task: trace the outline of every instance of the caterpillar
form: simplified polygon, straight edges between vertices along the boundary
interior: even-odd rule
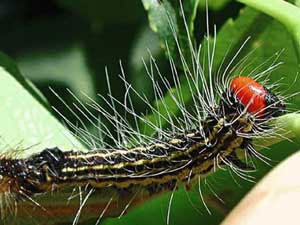
[[[246,76],[228,77],[224,75],[214,77],[209,70],[208,78],[204,73],[198,59],[199,52],[191,47],[191,53],[194,58],[195,70],[187,70],[186,75],[189,80],[190,90],[197,89],[193,95],[193,106],[191,110],[182,101],[182,96],[172,96],[184,117],[174,121],[170,115],[159,117],[158,124],[163,120],[172,125],[170,129],[165,130],[149,121],[143,120],[157,132],[155,136],[144,136],[131,128],[125,119],[113,111],[116,115],[111,115],[99,106],[93,105],[100,113],[115,125],[121,140],[116,140],[114,146],[107,144],[105,148],[93,150],[88,152],[72,151],[63,151],[57,147],[45,149],[38,153],[23,159],[14,159],[3,155],[0,160],[1,190],[1,218],[6,217],[6,211],[10,211],[18,215],[27,212],[34,217],[43,212],[53,219],[58,213],[75,216],[73,223],[76,224],[80,214],[92,214],[91,218],[97,219],[106,216],[121,216],[130,208],[165,192],[173,192],[182,185],[189,189],[218,168],[227,165],[240,176],[244,176],[247,170],[254,170],[253,166],[242,161],[236,154],[237,149],[241,148],[246,155],[260,157],[252,144],[252,139],[256,137],[264,138],[276,133],[276,127],[267,124],[270,120],[285,113],[285,105],[284,100],[274,94],[262,84],[256,81],[263,78],[277,66],[273,65],[264,71],[251,77]],[[80,204],[79,210],[71,204],[61,208],[56,205],[53,197],[51,205],[41,199],[46,195],[70,193],[74,188],[87,189],[87,195]],[[112,103],[107,103],[114,108],[114,104],[119,104],[130,114],[137,118],[144,119],[135,114],[129,99],[129,105],[118,101],[111,97]],[[92,195],[98,195],[102,198],[109,196],[104,204],[86,203]],[[180,87],[175,66],[170,58],[174,76],[175,86]],[[159,86],[153,80],[153,86],[158,99],[162,98]],[[122,78],[128,88],[128,92],[132,90],[126,80]],[[166,87],[170,89],[168,82],[161,77]],[[153,106],[149,106],[154,111],[158,111]],[[146,99],[140,96],[146,103]]]
[[[165,191],[171,191],[180,184],[188,186],[193,184],[198,176],[205,177],[219,166],[223,165],[233,165],[239,170],[251,169],[251,167],[240,160],[236,154],[236,148],[242,148],[249,154],[257,154],[251,143],[252,135],[263,134],[262,124],[269,119],[281,115],[285,108],[284,103],[263,86],[249,77],[240,76],[232,80],[229,90],[224,92],[222,101],[217,107],[211,109],[212,114],[207,116],[200,127],[162,139],[150,144],[127,149],[112,149],[106,153],[101,149],[85,152],[69,151],[63,152],[59,148],[47,149],[26,159],[16,159],[2,158],[0,163],[1,185],[2,192],[14,194],[16,199],[33,196],[39,194],[61,190],[67,187],[78,187],[88,185],[95,189],[108,188],[114,189],[119,193],[123,192],[130,196],[134,195],[142,189],[143,193],[140,197],[135,196],[133,201],[159,194]]]

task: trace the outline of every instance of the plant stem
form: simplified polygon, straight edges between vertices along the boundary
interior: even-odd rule
[[[300,114],[298,113],[290,113],[283,116],[281,116],[271,121],[271,124],[274,126],[280,127],[280,129],[276,131],[277,135],[271,138],[267,141],[266,145],[259,147],[258,148],[258,149],[278,143],[284,140],[285,139],[292,139],[297,138],[295,139],[300,140]]]

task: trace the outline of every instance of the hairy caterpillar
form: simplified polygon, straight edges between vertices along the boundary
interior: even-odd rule
[[[265,134],[264,123],[272,117],[280,115],[284,110],[284,104],[269,91],[249,77],[237,77],[232,81],[230,90],[224,92],[222,102],[214,108],[209,108],[213,114],[208,114],[200,126],[180,134],[171,133],[169,138],[159,139],[150,144],[131,148],[115,149],[106,150],[102,149],[91,151],[86,153],[69,151],[63,152],[57,148],[44,150],[40,153],[25,159],[16,159],[2,158],[0,167],[2,192],[6,195],[13,195],[17,199],[31,198],[35,195],[60,190],[67,188],[90,186],[94,189],[111,189],[121,198],[130,196],[132,204],[165,192],[174,190],[178,186],[183,184],[188,188],[201,177],[205,177],[222,165],[228,165],[239,173],[252,167],[241,161],[236,154],[236,148],[243,148],[247,154],[257,156],[258,154],[252,146],[251,141],[253,136]],[[266,98],[271,101],[262,107],[258,103],[266,104]],[[1,214],[5,210],[3,204]]]
[[[197,117],[190,115],[184,104],[177,98],[178,106],[185,116],[182,120],[171,121],[169,117],[162,116],[161,120],[165,120],[174,125],[170,130],[163,131],[159,126],[151,126],[157,130],[158,136],[136,136],[142,139],[134,141],[135,147],[127,147],[123,144],[132,141],[131,133],[136,134],[123,120],[120,124],[115,116],[111,116],[102,111],[107,118],[116,124],[122,141],[116,140],[116,148],[108,148],[91,153],[69,152],[63,153],[58,150],[44,150],[39,154],[31,156],[24,160],[20,159],[14,160],[3,157],[2,161],[3,165],[2,172],[4,176],[3,191],[23,195],[29,198],[34,194],[59,190],[64,187],[83,186],[89,183],[96,188],[103,188],[107,186],[109,190],[121,196],[123,190],[127,198],[124,205],[122,205],[120,214],[139,199],[139,191],[130,189],[138,187],[149,192],[158,193],[165,191],[174,191],[177,187],[177,182],[173,182],[177,176],[176,172],[180,172],[194,162],[199,161],[199,168],[194,165],[195,171],[189,172],[185,171],[180,179],[182,183],[187,184],[192,183],[194,175],[203,171],[203,177],[215,168],[213,164],[218,165],[218,156],[223,164],[227,163],[232,166],[234,162],[240,166],[235,169],[245,169],[246,165],[242,164],[234,155],[230,157],[230,151],[234,152],[235,148],[244,145],[251,148],[244,140],[251,140],[252,136],[269,135],[272,130],[264,125],[271,115],[261,117],[249,114],[247,110],[251,104],[239,104],[239,99],[228,90],[230,79],[224,76],[224,81],[220,82],[219,78],[213,78],[211,73],[206,84],[205,78],[197,58],[195,58],[196,66],[196,73],[192,73],[190,81],[200,85],[194,95],[194,103]],[[203,156],[195,156],[193,144],[200,144],[199,150],[204,152]],[[277,100],[265,108],[282,109],[274,105],[282,101]],[[153,83],[157,96],[161,99],[160,88]],[[228,130],[224,133],[233,133],[227,136],[220,137],[225,128],[226,122]],[[102,174],[107,183],[99,181],[93,183],[92,179],[100,179]],[[208,147],[211,151],[209,156],[202,146]],[[220,86],[212,86],[214,79]],[[127,109],[135,116],[134,112],[124,104]],[[14,166],[16,170],[10,170],[10,166]],[[23,181],[16,179],[18,174]],[[270,67],[265,74],[274,68]],[[196,159],[192,163],[188,159]],[[238,138],[240,142],[234,145]],[[145,193],[141,198],[147,198]],[[84,179],[84,175],[91,179]],[[215,155],[221,151],[220,156]],[[176,126],[176,121],[181,126]],[[24,193],[19,191],[24,188]],[[98,171],[104,172],[104,174],[98,173]],[[21,196],[15,196],[16,200]],[[85,204],[81,204],[84,210]],[[195,52],[195,57],[199,52]],[[188,71],[186,76],[190,76]],[[160,177],[156,181],[155,177]]]

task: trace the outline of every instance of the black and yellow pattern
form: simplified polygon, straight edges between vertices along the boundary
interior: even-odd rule
[[[108,153],[104,153],[101,149],[85,153],[73,151],[64,152],[56,148],[43,150],[42,152],[27,159],[11,160],[6,160],[0,169],[2,176],[16,180],[18,187],[30,195],[38,193],[42,193],[64,188],[66,187],[90,185],[95,188],[112,187],[118,189],[136,189],[136,187],[142,187],[156,194],[161,191],[172,190],[177,182],[188,185],[191,180],[198,175],[205,176],[211,172],[217,165],[222,164],[222,159],[228,158],[230,160],[237,148],[246,148],[245,144],[250,142],[243,137],[239,136],[237,132],[248,133],[252,132],[253,125],[250,115],[246,114],[239,118],[229,126],[225,124],[232,120],[235,115],[228,116],[224,118],[217,119],[212,117],[207,119],[204,123],[204,128],[205,136],[201,135],[200,131],[194,130],[173,137],[168,140],[160,140],[147,146],[140,146],[129,149],[115,149]],[[10,169],[13,166],[14,170]]]

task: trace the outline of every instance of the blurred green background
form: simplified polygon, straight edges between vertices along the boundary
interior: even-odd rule
[[[65,108],[58,99],[49,89],[50,87],[69,103],[75,101],[67,91],[67,87],[81,99],[81,91],[95,100],[97,93],[106,96],[108,91],[105,75],[106,66],[111,82],[111,87],[114,97],[123,100],[125,89],[123,83],[118,77],[120,71],[120,60],[128,80],[139,92],[143,91],[150,101],[153,101],[152,88],[149,79],[145,79],[146,71],[143,64],[142,57],[147,63],[149,59],[149,51],[154,56],[162,74],[167,77],[171,77],[165,55],[161,48],[158,36],[150,30],[146,12],[141,1],[124,1],[120,0],[112,1],[81,1],[55,0],[39,2],[31,0],[20,1],[2,0],[0,4],[0,25],[2,29],[0,40],[0,50],[14,59],[23,75],[32,81],[48,100],[50,104],[66,115],[75,124],[77,119],[65,110]],[[214,7],[218,9],[210,14],[211,19],[220,28],[227,18],[237,16],[242,5],[237,3],[222,6],[226,9],[221,11],[222,3]],[[205,21],[204,6],[203,3],[197,24],[197,37],[200,43],[205,31]],[[137,105],[136,112],[145,111],[145,107]]]
[[[148,17],[152,18],[151,27],[156,26],[160,22],[159,17],[151,17],[154,12],[151,6],[158,3],[156,0],[132,1],[117,0],[109,1],[89,0],[91,1],[51,0],[40,1],[34,0],[1,0],[0,5],[0,50],[14,59],[22,74],[34,83],[46,98],[46,105],[54,107],[61,112],[74,124],[81,126],[78,120],[54,94],[50,91],[49,86],[72,108],[76,110],[73,104],[75,100],[67,90],[69,89],[84,102],[89,102],[82,94],[82,91],[102,105],[103,101],[96,94],[107,96],[108,91],[105,71],[106,67],[109,75],[112,94],[118,99],[123,102],[125,90],[122,80],[118,78],[120,72],[120,59],[128,81],[140,94],[145,94],[151,103],[154,99],[150,79],[145,79],[146,72],[142,58],[147,65],[149,61],[149,50],[155,58],[161,72],[167,79],[172,80],[168,61],[162,45],[165,34],[159,30],[155,33],[150,29]],[[221,66],[224,58],[223,68],[230,61],[247,37],[252,36],[237,58],[237,62],[245,56],[249,57],[244,69],[245,74],[262,64],[261,68],[267,68],[277,56],[275,52],[282,52],[279,61],[285,62],[270,77],[270,84],[284,78],[278,92],[288,90],[287,94],[299,91],[298,81],[294,82],[298,70],[297,63],[291,39],[283,26],[269,17],[233,1],[226,0],[209,2],[209,17],[210,31],[216,24],[217,34],[217,47],[215,55],[215,72]],[[213,212],[211,216],[206,212],[196,188],[190,193],[193,205],[182,189],[175,195],[171,210],[171,224],[218,224],[226,214],[242,197],[253,185],[227,172],[220,171],[206,181],[211,185],[203,184],[204,192]],[[119,219],[106,219],[103,224],[165,224],[170,194],[161,198],[144,205],[138,209]],[[195,29],[194,34],[197,45],[203,42],[203,37],[206,31],[206,24],[205,1],[201,0],[197,10],[197,15],[194,22]],[[269,149],[267,153],[272,159],[272,165],[278,163],[297,148],[297,144],[285,142]],[[136,113],[149,113],[139,99],[134,99]],[[259,173],[253,175],[258,179],[271,168],[261,163]],[[80,118],[91,132],[98,134],[85,117]],[[224,199],[225,203],[218,202],[208,186],[212,186],[216,193]],[[299,97],[293,97],[291,101],[291,108],[299,108]],[[143,5],[150,5],[150,9],[145,10]],[[62,120],[53,110],[53,115]],[[161,82],[156,72],[156,79]]]

